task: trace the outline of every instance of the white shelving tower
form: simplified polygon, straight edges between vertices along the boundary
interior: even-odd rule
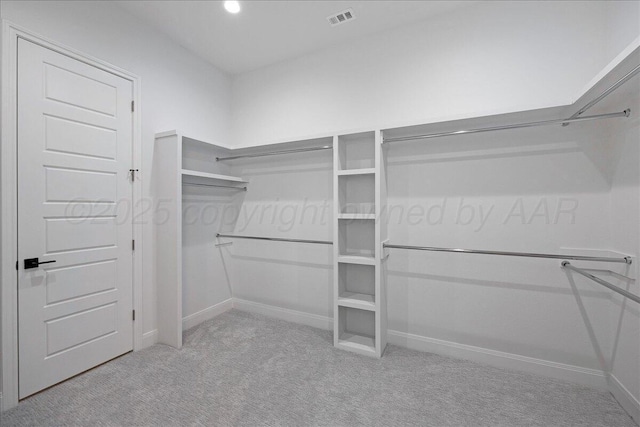
[[[385,210],[383,203],[386,199],[386,183],[381,130],[334,137],[334,294],[334,345],[339,348],[374,357],[382,357],[386,344],[386,290],[382,271],[384,262],[382,243],[386,238]]]

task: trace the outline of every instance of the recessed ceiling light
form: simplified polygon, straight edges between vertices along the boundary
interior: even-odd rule
[[[239,12],[240,12],[240,6],[239,2],[234,0],[229,0],[231,1],[225,1],[224,4],[225,9],[230,13],[235,14]]]

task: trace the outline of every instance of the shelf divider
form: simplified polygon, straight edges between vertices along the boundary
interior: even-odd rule
[[[340,306],[372,311],[375,311],[375,297],[372,295],[360,293],[348,292],[348,291],[342,293],[338,298],[338,305]]]
[[[365,265],[375,265],[375,258],[371,257],[355,255],[338,255],[338,263],[358,264]]]
[[[351,169],[341,170],[337,171],[337,176],[341,176],[362,175],[375,174],[375,168],[361,168],[359,169]]]
[[[369,219],[373,220],[377,219],[375,214],[361,213],[340,213],[338,217],[338,219],[347,220],[365,220]]]

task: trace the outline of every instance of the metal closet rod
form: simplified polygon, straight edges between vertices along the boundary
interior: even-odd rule
[[[571,116],[570,119],[576,118],[591,108],[613,92],[619,87],[621,86],[640,72],[640,65],[637,65],[636,67],[616,82],[601,94],[588,103]],[[565,126],[569,124],[567,123],[562,125]]]
[[[219,233],[215,236],[218,237],[247,239],[262,240],[270,241],[289,242],[303,243],[318,244],[322,244],[331,245],[334,243],[330,241],[316,240],[299,239],[279,238],[269,237],[253,236],[239,235],[221,234]]]
[[[562,267],[573,271],[598,283],[617,293],[626,297],[630,299],[635,302],[640,304],[640,297],[614,285],[587,272],[583,269],[572,266],[568,261],[563,261],[561,264]]]
[[[205,184],[201,183],[187,183],[183,182],[183,185],[192,186],[214,187],[221,188],[227,188],[231,189],[247,191],[247,187],[226,186],[226,185]]]
[[[270,152],[253,154],[241,155],[226,157],[216,157],[216,161],[233,160],[235,159],[246,158],[260,157],[277,155],[284,154],[300,153],[301,152],[316,151],[332,149],[333,147],[329,145],[325,146],[295,149],[274,151]]]
[[[507,125],[479,128],[437,133],[427,134],[390,138],[384,138],[383,143],[397,142],[404,141],[435,138],[449,136],[487,132],[494,131],[505,130],[534,127],[585,121],[623,117],[629,117],[631,110],[627,109],[621,112],[611,113],[588,116],[563,119],[559,119],[522,123]]]
[[[453,248],[435,247],[429,247],[405,245],[398,245],[385,243],[383,247],[390,248],[416,250],[440,252],[448,252],[474,254],[498,255],[503,256],[528,257],[536,258],[565,259],[586,261],[607,262],[624,263],[629,264],[633,263],[631,257],[616,258],[610,257],[600,257],[569,255],[546,254],[536,253],[516,252],[500,251],[478,250]]]

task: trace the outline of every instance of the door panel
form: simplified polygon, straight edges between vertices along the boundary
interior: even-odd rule
[[[61,68],[65,65],[56,66],[45,62],[44,66],[45,88],[45,95],[46,99],[65,103],[72,106],[108,115],[112,117],[116,115],[117,107],[117,87],[111,85],[78,73],[69,69]],[[76,67],[71,66],[72,69]]]
[[[63,251],[68,251],[113,246],[117,246],[117,226],[114,218],[97,218],[95,217],[90,220],[77,220],[77,222],[72,218],[53,218],[45,219],[46,225],[46,243],[45,247],[47,253],[53,253]]]
[[[19,38],[18,51],[18,240],[19,267],[18,282],[19,312],[19,396],[23,398],[131,350],[133,339],[132,306],[132,223],[125,210],[117,208],[120,201],[130,206],[132,191],[128,171],[131,166],[132,140],[131,81]],[[30,269],[24,269],[23,260],[36,257],[42,262],[56,261]]]
[[[115,333],[117,329],[116,312],[116,302],[104,306],[70,314],[57,319],[46,321],[47,358],[64,350],[68,350],[105,335]]]
[[[46,303],[48,305],[109,290],[114,290],[117,286],[117,265],[116,260],[110,260],[87,264],[58,268],[50,268],[45,271]]]
[[[95,201],[104,202],[116,202],[117,194],[116,188],[117,174],[59,168],[45,167],[46,189],[46,202],[74,202],[78,201],[87,202]]]
[[[46,133],[45,138],[47,151],[81,155],[114,160],[116,159],[117,139],[117,131],[110,129],[105,129],[100,127],[77,122],[56,117],[45,116],[45,129]]]

